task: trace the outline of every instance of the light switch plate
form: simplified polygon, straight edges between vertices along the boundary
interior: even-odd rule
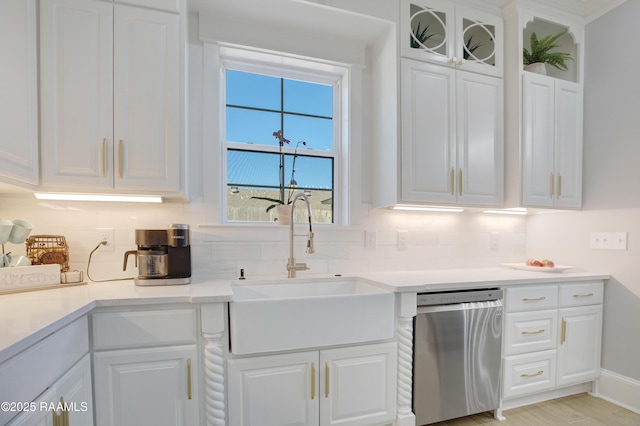
[[[590,248],[594,249],[611,250],[627,250],[627,232],[592,232],[590,235]]]
[[[400,230],[399,232],[398,230],[398,238],[397,242],[398,250],[407,250],[408,238],[408,231],[404,230]]]

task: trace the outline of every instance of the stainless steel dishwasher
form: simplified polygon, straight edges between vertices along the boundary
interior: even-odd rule
[[[499,390],[501,366],[502,316],[502,289],[482,289],[475,290],[418,294],[417,316],[414,321],[413,398],[413,408],[416,418],[416,425],[422,425],[496,409],[499,404]]]

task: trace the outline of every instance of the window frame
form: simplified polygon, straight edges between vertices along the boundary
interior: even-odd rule
[[[250,144],[239,142],[230,142],[226,140],[226,71],[230,69],[236,71],[267,75],[279,78],[299,80],[333,86],[333,112],[332,116],[333,138],[333,151],[311,151],[315,157],[333,158],[333,223],[313,223],[319,226],[346,226],[349,216],[349,184],[348,131],[343,123],[348,118],[349,68],[345,66],[320,62],[308,59],[295,58],[282,54],[259,52],[221,46],[219,62],[219,141],[220,171],[219,193],[220,197],[219,222],[223,224],[244,225],[271,225],[273,222],[229,221],[227,214],[228,191],[227,150],[232,149],[257,152],[268,152],[279,153],[279,146],[256,145],[257,149],[252,149]],[[282,153],[294,155],[295,147],[284,146]]]

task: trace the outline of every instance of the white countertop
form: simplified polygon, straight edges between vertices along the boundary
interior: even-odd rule
[[[0,295],[0,363],[20,352],[55,331],[97,307],[110,306],[180,303],[206,303],[227,302],[233,299],[232,284],[236,280],[195,280],[191,285],[147,287],[135,286],[132,280],[109,282],[91,282],[86,285],[5,295]],[[559,283],[572,281],[609,279],[609,274],[564,271],[559,273],[522,271],[504,268],[483,268],[479,269],[464,269],[365,273],[348,275],[367,279],[388,290],[398,292],[418,292],[526,284]],[[313,279],[319,276],[305,275]],[[252,280],[246,280],[247,285]]]

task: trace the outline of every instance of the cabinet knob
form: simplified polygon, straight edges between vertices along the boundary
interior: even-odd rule
[[[457,63],[460,65],[462,65],[466,63],[466,59],[462,59]]]
[[[451,63],[455,63],[458,62],[457,56],[456,58],[455,56],[451,58],[449,62]]]

